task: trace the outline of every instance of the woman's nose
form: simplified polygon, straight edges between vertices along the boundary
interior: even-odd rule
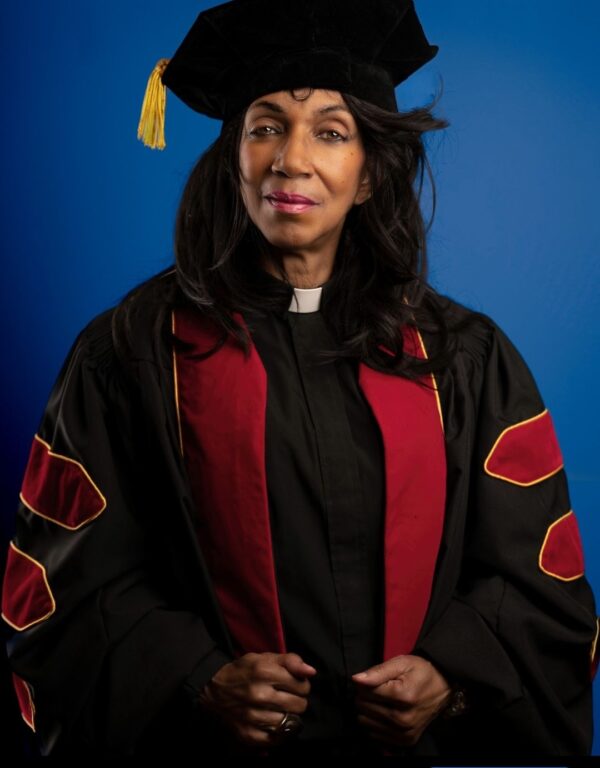
[[[311,172],[312,162],[310,155],[310,150],[304,138],[290,131],[278,145],[272,165],[272,171],[285,173],[287,175],[295,175],[303,173],[307,173]]]

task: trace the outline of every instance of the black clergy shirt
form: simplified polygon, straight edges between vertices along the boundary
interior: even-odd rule
[[[266,469],[270,517],[279,600],[287,652],[297,652],[305,662],[315,667],[306,711],[302,714],[304,729],[291,741],[300,742],[330,740],[356,753],[357,749],[374,749],[364,727],[358,725],[353,707],[353,683],[350,676],[382,661],[384,577],[383,567],[384,479],[383,446],[379,427],[358,383],[358,363],[347,359],[318,364],[314,353],[337,344],[322,311],[335,276],[316,289],[298,289],[257,267],[257,286],[269,291],[269,308],[264,315],[247,311],[242,313],[267,374]]]

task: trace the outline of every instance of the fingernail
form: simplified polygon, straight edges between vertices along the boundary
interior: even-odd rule
[[[368,672],[360,672],[353,675],[351,676],[353,677],[357,677],[362,678],[367,677]]]

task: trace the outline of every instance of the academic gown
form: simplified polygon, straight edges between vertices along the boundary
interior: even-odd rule
[[[414,382],[346,360],[315,367],[315,352],[336,342],[327,321],[327,281],[313,311],[289,311],[294,295],[305,309],[313,298],[261,271],[256,279],[281,299],[266,315],[234,313],[252,336],[249,358],[230,340],[207,357],[219,335],[192,305],[174,307],[160,347],[151,344],[151,318],[142,316],[134,327],[134,381],[122,375],[111,336],[112,308],[93,319],[76,338],[58,376],[32,446],[20,494],[16,534],[9,547],[2,597],[2,616],[11,631],[7,648],[22,718],[34,730],[43,754],[156,755],[198,749],[200,754],[237,754],[228,731],[197,705],[197,693],[222,665],[248,652],[297,652],[317,669],[301,733],[293,746],[333,737],[332,754],[342,754],[345,739],[366,754],[381,747],[356,731],[349,674],[408,652],[429,659],[443,674],[467,689],[471,706],[461,717],[434,720],[416,746],[395,750],[405,755],[586,755],[592,742],[591,682],[598,663],[598,622],[553,420],[522,357],[496,324],[453,302],[454,311],[473,318],[459,333],[457,354],[444,373]],[[403,331],[407,353],[426,357],[429,335],[409,325]]]

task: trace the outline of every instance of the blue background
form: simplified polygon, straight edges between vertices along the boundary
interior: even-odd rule
[[[431,280],[438,289],[492,316],[515,342],[533,371],[557,429],[584,545],[588,578],[600,596],[600,549],[598,545],[599,470],[599,400],[594,391],[600,364],[596,295],[600,274],[597,246],[600,236],[596,180],[600,163],[600,94],[596,53],[600,8],[594,1],[417,1],[417,9],[430,42],[441,46],[437,57],[396,91],[401,110],[430,100],[443,77],[444,93],[436,112],[450,121],[451,127],[427,140],[439,198],[430,240]],[[155,0],[90,2],[7,2],[3,5],[0,54],[2,60],[4,117],[0,126],[2,174],[5,186],[1,215],[4,277],[1,290],[5,370],[0,382],[3,407],[1,474],[3,549],[12,533],[18,492],[31,441],[54,379],[76,334],[95,314],[117,302],[130,287],[171,263],[174,215],[184,183],[197,157],[219,133],[220,123],[193,112],[167,92],[166,151],[152,151],[137,141],[136,132],[146,80],[158,58],[171,56],[200,11],[217,3],[179,0],[176,6]]]

